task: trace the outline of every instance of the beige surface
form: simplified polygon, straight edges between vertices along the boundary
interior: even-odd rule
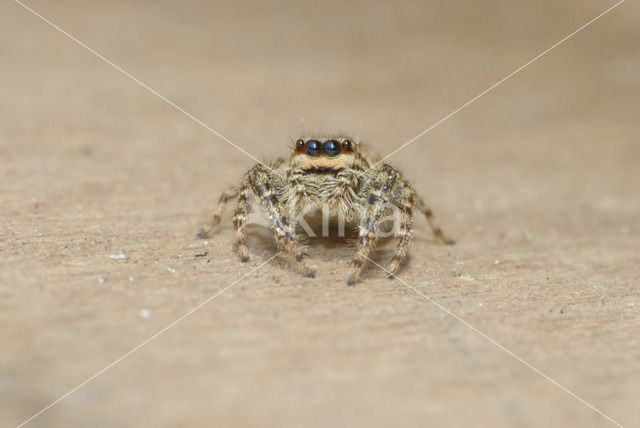
[[[199,225],[211,215],[218,194],[252,165],[253,161],[9,0],[0,4],[0,256],[0,423],[13,427],[273,255],[276,249],[259,228],[249,241],[254,260],[247,266],[237,261],[229,217],[215,239],[204,242],[193,239]],[[640,159],[638,115],[640,111],[640,7],[630,0],[391,159],[433,205],[444,228],[460,242],[452,249],[434,244],[424,219],[417,219],[417,238],[399,276],[625,426],[640,426],[640,250]],[[370,267],[357,287],[344,286],[351,250],[335,240],[313,240],[310,250],[319,277],[309,280],[291,272],[283,259],[270,262],[197,312],[30,423],[42,427],[316,426],[329,427],[382,426],[609,426],[613,424],[428,302],[399,281],[389,282],[377,268]],[[389,152],[610,6],[613,2],[434,2],[417,8],[412,2],[258,3],[152,2],[37,2],[29,5],[261,159],[286,155],[289,140],[302,132],[343,130],[363,137],[380,154]],[[387,263],[390,246],[379,248],[375,260]]]

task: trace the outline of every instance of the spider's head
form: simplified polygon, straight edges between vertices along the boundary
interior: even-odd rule
[[[344,137],[336,138],[317,138],[299,139],[296,141],[290,164],[291,167],[299,167],[304,170],[327,171],[336,171],[353,167],[359,154],[359,146],[352,139]]]

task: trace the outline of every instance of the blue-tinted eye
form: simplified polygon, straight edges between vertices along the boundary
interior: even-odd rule
[[[337,156],[340,152],[340,146],[338,142],[334,140],[330,140],[324,143],[324,152],[330,157]]]
[[[309,140],[306,145],[306,153],[310,156],[317,156],[321,153],[322,149],[322,146],[320,142],[315,140]]]
[[[301,149],[303,148],[305,144],[303,140],[302,139],[298,139],[300,140],[297,140],[296,144],[296,148]]]

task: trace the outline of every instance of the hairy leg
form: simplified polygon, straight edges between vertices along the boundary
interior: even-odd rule
[[[449,245],[455,244],[454,240],[446,236],[442,231],[435,217],[432,212],[431,208],[427,205],[421,197],[416,196],[416,200],[418,208],[424,214],[428,221],[435,237],[443,243]]]
[[[352,260],[353,269],[347,281],[347,285],[355,285],[372,249],[374,248],[378,237],[378,226],[381,218],[385,211],[389,206],[393,192],[401,182],[401,178],[396,170],[386,164],[382,164],[374,170],[374,175],[364,195],[366,199],[366,206],[364,214],[361,217],[359,227],[359,246],[357,251]]]
[[[239,251],[242,262],[248,262],[250,259],[247,245],[245,235],[243,230],[245,225],[246,220],[252,209],[248,201],[251,192],[244,184],[240,190],[240,194],[234,214],[233,220],[234,232],[235,232]]]
[[[303,259],[306,253],[298,247],[295,234],[295,222],[285,214],[282,198],[272,183],[277,183],[282,187],[284,187],[283,179],[267,168],[259,164],[250,170],[245,177],[245,184],[250,191],[254,194],[259,201],[266,218],[270,220],[274,233],[277,242],[294,261],[297,267],[301,269],[306,276],[315,277],[315,270],[311,269],[304,263]]]
[[[394,204],[399,208],[399,216],[400,220],[399,229],[399,240],[394,255],[391,260],[388,270],[390,279],[394,279],[394,274],[397,272],[401,262],[406,257],[407,248],[413,236],[413,210],[415,199],[415,191],[405,182],[403,185],[398,197],[394,200]]]
[[[200,229],[199,233],[197,234],[197,238],[201,239],[205,239],[210,237],[213,231],[219,225],[227,202],[237,197],[240,191],[240,187],[238,185],[234,185],[225,190],[220,197],[216,210],[211,220],[208,225]]]

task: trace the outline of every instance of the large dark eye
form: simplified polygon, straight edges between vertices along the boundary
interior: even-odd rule
[[[325,142],[323,147],[324,151],[329,157],[333,157],[339,154],[340,152],[340,146],[338,142],[334,140],[330,140],[326,142]]]
[[[352,146],[352,144],[350,140],[345,140],[342,142],[342,146],[346,151],[351,150]]]
[[[310,156],[317,156],[321,153],[322,149],[322,146],[320,142],[316,140],[309,140],[306,145],[306,153]]]
[[[296,147],[297,149],[301,149],[303,148],[305,144],[303,140],[301,139],[300,139],[296,141]]]

